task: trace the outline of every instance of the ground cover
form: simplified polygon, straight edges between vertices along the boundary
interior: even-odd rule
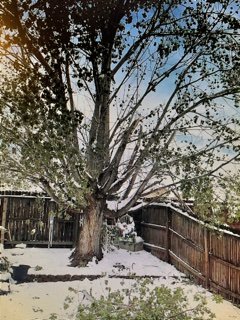
[[[141,277],[153,277],[153,286],[157,286],[164,285],[170,288],[182,287],[188,296],[190,307],[194,303],[192,298],[195,293],[200,292],[206,295],[209,307],[216,315],[216,320],[236,320],[240,319],[240,310],[224,299],[222,304],[216,304],[212,299],[212,294],[206,291],[202,288],[189,282],[186,277],[172,266],[156,258],[146,251],[132,252],[127,252],[126,250],[118,249],[105,253],[104,259],[98,262],[93,260],[86,268],[76,268],[70,267],[68,258],[71,253],[70,249],[17,248],[16,248],[4,250],[4,253],[8,258],[12,265],[24,264],[30,266],[28,273],[33,282],[15,283],[10,283],[10,293],[6,295],[1,295],[0,300],[1,320],[34,320],[57,319],[63,320],[74,319],[79,303],[85,303],[89,298],[89,296],[97,297],[107,294],[106,290],[106,286],[114,290],[121,288],[130,288]],[[37,282],[40,276],[41,278],[49,276],[66,276],[66,281],[47,282]],[[2,288],[7,291],[9,286],[7,282],[2,282]],[[2,281],[8,277],[8,273],[1,273]],[[81,276],[81,280],[73,280]]]

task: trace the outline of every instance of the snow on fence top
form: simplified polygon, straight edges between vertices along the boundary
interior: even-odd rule
[[[212,225],[204,222],[192,216],[175,205],[166,201],[161,203],[153,203],[136,214],[136,219],[138,219],[138,226],[141,230],[141,235],[144,240],[144,248],[161,259],[174,265],[181,271],[190,276],[197,283],[202,285],[211,290],[219,293],[239,304],[240,302],[240,258],[239,254],[240,242],[240,236],[230,231]]]
[[[225,229],[221,227],[217,227],[207,222],[205,222],[189,214],[188,212],[184,211],[175,205],[171,204],[173,203],[164,202],[160,202],[158,203],[151,203],[151,207],[152,206],[166,207],[169,208],[194,221],[210,229],[215,230],[219,232],[227,234],[238,237],[240,238],[240,235],[229,230]],[[227,224],[226,227],[228,227]]]

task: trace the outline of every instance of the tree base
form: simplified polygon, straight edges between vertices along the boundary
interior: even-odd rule
[[[70,257],[71,265],[73,267],[86,267],[88,263],[92,261],[94,257],[95,259],[96,257],[97,261],[98,261],[102,260],[103,256],[103,255],[102,251],[97,254],[92,253],[86,254],[84,256],[79,253],[77,249],[78,248],[75,248]]]

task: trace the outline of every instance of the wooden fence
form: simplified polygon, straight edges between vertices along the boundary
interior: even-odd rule
[[[53,239],[52,246],[72,246],[76,239],[77,233],[77,217],[74,219],[64,211],[61,212],[55,202],[50,200],[52,199],[43,194],[24,192],[0,191],[0,225],[9,230],[8,233],[1,232],[1,242],[5,241],[6,244],[25,243],[29,245],[40,245],[45,246],[49,244],[49,234],[50,222],[49,217],[54,215],[53,234]]]
[[[240,305],[240,235],[224,230],[219,230],[210,226],[206,226],[200,221],[169,204],[159,204],[143,208],[134,215],[139,229],[144,240],[144,248],[161,259],[172,264],[189,276],[197,283],[202,285],[212,291],[217,292],[236,303]]]
[[[240,235],[224,230],[219,230],[215,228],[205,225],[197,219],[177,209],[173,206],[169,204],[157,204],[142,209],[134,214],[137,230],[144,239],[144,248],[161,259],[174,265],[181,271],[188,275],[199,284],[201,284],[208,289],[219,293],[234,301],[236,303],[240,304]],[[61,212],[57,206],[49,197],[35,193],[9,192],[0,192],[0,224],[10,231],[9,235],[1,231],[1,241],[3,242],[5,237],[9,237],[7,243],[13,244],[22,242],[31,245],[37,245],[46,246],[49,242],[49,217],[53,212],[55,215],[53,233],[53,246],[72,246],[76,240],[78,229],[78,216],[74,219],[65,212]]]

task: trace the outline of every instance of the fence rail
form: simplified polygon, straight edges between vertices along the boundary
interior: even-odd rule
[[[32,245],[38,245],[47,246],[49,243],[50,216],[54,216],[53,235],[53,240],[52,242],[53,246],[73,246],[77,235],[76,224],[78,216],[74,218],[70,216],[65,212],[61,212],[55,202],[51,201],[51,198],[43,194],[24,192],[0,191],[0,225],[8,229],[8,233],[1,232],[1,242],[12,244],[15,244],[20,242]]]
[[[232,233],[232,232],[211,227],[169,204],[155,204],[140,210],[134,215],[140,232],[144,240],[144,248],[161,259],[172,264],[189,276],[198,284],[200,284],[210,290],[221,294],[236,303],[240,305],[240,235]]]
[[[188,275],[197,283],[202,285],[211,290],[221,294],[232,300],[236,303],[240,305],[240,236],[231,232],[208,227],[196,218],[192,217],[168,204],[158,204],[149,206],[138,211],[134,215],[137,230],[144,239],[144,248],[161,259],[174,265],[181,271]],[[43,194],[15,192],[0,192],[0,224],[10,231],[11,238],[7,241],[12,244],[21,242],[33,245],[47,245],[49,241],[49,217],[53,212],[58,214],[54,217],[53,246],[72,246],[76,240],[78,230],[78,214],[75,219],[65,214],[60,212],[58,207],[50,198]],[[1,231],[1,242],[3,242],[6,235]]]

